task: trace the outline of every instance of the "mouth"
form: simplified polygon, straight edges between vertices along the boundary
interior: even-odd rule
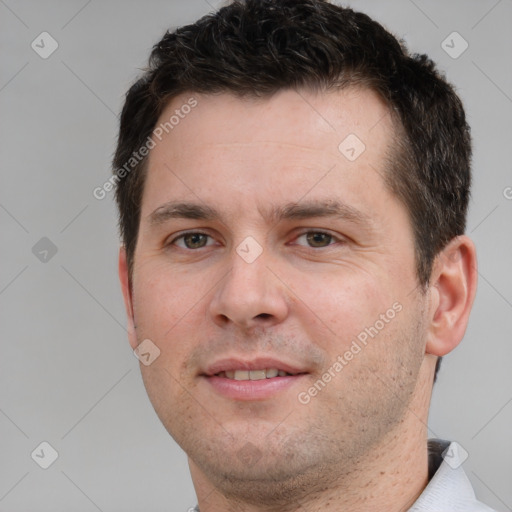
[[[248,361],[231,359],[219,361],[213,364],[201,375],[209,385],[210,389],[228,399],[247,401],[268,399],[288,389],[310,373],[306,370],[274,359],[260,358],[256,360]]]
[[[214,376],[240,381],[245,381],[249,380],[253,381],[281,377],[296,375],[300,374],[289,373],[283,370],[280,370],[276,368],[270,369],[246,370],[239,370],[221,371]]]

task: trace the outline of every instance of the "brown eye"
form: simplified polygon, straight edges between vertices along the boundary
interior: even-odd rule
[[[322,232],[306,232],[306,238],[309,244],[313,247],[325,247],[329,245],[333,238],[330,234]]]
[[[203,248],[207,245],[207,241],[210,236],[204,233],[196,232],[188,232],[190,233],[185,233],[175,238],[169,245],[176,245],[183,249],[187,249],[191,250]],[[183,240],[183,244],[178,244],[177,241],[179,240]]]
[[[203,243],[206,241],[206,235],[201,234],[197,233],[193,233],[184,236],[184,241],[187,248],[194,249],[202,247],[206,244]]]

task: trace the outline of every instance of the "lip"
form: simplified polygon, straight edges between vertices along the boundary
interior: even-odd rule
[[[240,381],[223,377],[202,375],[202,377],[213,390],[219,394],[231,400],[246,401],[255,401],[268,399],[276,396],[278,393],[283,392],[305,378],[307,374],[294,375],[251,381],[252,380]]]
[[[223,359],[213,363],[207,367],[206,371],[201,375],[208,377],[212,377],[223,371],[247,370],[274,369],[282,370],[288,373],[295,374],[299,374],[308,373],[308,371],[288,363],[269,357],[259,357],[251,360],[246,360],[233,358]]]
[[[259,357],[251,360],[233,358],[223,359],[209,365],[206,370],[200,377],[217,393],[228,399],[242,401],[255,401],[269,399],[285,391],[308,376],[309,371],[296,365],[292,364],[270,357]],[[239,381],[216,375],[221,372],[240,370],[249,370],[274,369],[282,370],[293,375],[255,380],[249,380]]]

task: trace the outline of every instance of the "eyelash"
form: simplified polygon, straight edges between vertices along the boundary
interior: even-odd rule
[[[326,231],[318,230],[308,230],[301,233],[296,236],[295,240],[305,235],[310,234],[322,234],[331,237],[332,241],[343,244],[345,241]],[[183,239],[187,236],[196,234],[199,235],[203,235],[212,238],[209,234],[199,231],[187,231],[178,236],[173,239],[166,245],[170,246],[174,245],[177,240]],[[336,244],[332,243],[328,245],[323,247],[316,247],[306,246],[307,249],[315,250],[327,249]],[[207,246],[196,249],[192,249],[179,247],[179,249],[186,251],[198,251],[199,249],[203,249]]]

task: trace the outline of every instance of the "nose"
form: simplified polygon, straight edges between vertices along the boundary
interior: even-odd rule
[[[270,327],[283,321],[288,314],[287,287],[280,279],[265,251],[255,260],[248,263],[234,249],[231,256],[231,265],[230,269],[217,286],[209,307],[209,311],[214,322],[219,326],[224,328],[231,324],[245,330],[261,327]]]

